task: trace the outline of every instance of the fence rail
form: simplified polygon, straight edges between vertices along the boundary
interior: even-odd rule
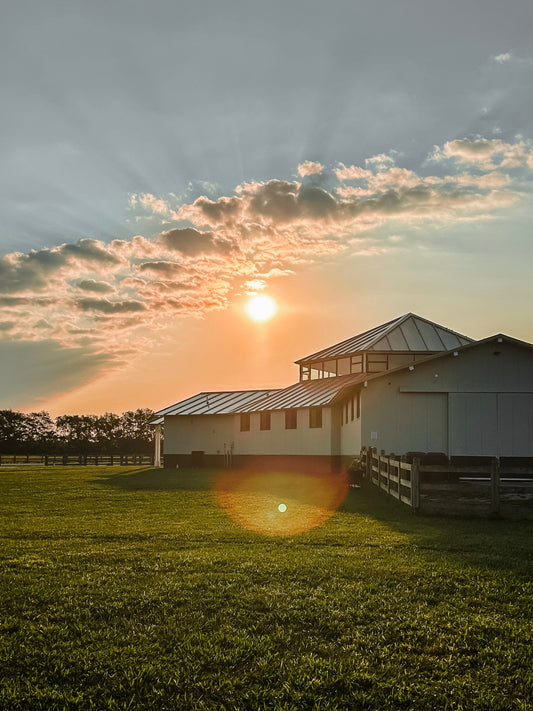
[[[509,464],[503,467],[497,457],[482,465],[455,465],[451,463],[439,465],[422,465],[419,458],[414,457],[411,463],[392,455],[378,454],[376,448],[363,448],[360,455],[360,464],[364,477],[370,482],[416,511],[427,513],[471,514],[533,517],[533,478],[524,479],[530,472],[520,464],[514,468]]]
[[[368,480],[390,495],[415,509],[419,507],[419,465],[417,459],[412,463],[397,460],[390,456],[378,455],[376,450],[363,448],[361,452],[361,464]]]
[[[89,455],[82,454],[76,455],[8,455],[0,455],[0,465],[21,465],[25,464],[44,465],[67,465],[71,466],[76,465],[85,466],[89,465],[93,466],[108,465],[148,465],[153,464],[153,455],[144,454],[142,455],[137,454]]]

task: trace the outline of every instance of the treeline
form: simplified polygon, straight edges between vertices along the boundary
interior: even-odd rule
[[[149,423],[155,413],[150,408],[124,412],[120,415],[109,413],[101,415],[61,415],[54,419],[46,411],[27,413],[9,410],[0,410],[0,454],[148,454],[152,452],[154,432]]]

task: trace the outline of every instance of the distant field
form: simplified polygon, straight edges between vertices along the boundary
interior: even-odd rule
[[[288,710],[361,709],[478,709],[501,711],[533,709],[533,522],[415,518],[408,509],[376,490],[351,490],[338,512],[321,526],[298,536],[274,537],[243,530],[223,512],[210,488],[217,473],[132,467],[26,467],[0,470],[0,710],[69,709]],[[280,516],[291,516],[292,502]]]

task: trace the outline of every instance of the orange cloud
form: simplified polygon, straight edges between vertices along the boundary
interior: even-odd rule
[[[150,239],[139,234],[130,240],[114,240],[109,243],[88,239],[35,251],[10,253],[0,259],[0,338],[26,340],[53,339],[66,347],[90,346],[94,351],[121,358],[126,350],[145,347],[171,317],[201,317],[213,310],[226,308],[235,290],[264,287],[270,279],[292,273],[304,266],[343,253],[356,257],[377,256],[396,247],[402,227],[426,223],[453,224],[460,221],[485,219],[519,199],[524,185],[516,181],[511,170],[533,168],[532,146],[521,140],[513,144],[487,139],[449,141],[431,155],[432,160],[451,166],[447,174],[423,175],[396,165],[391,157],[381,154],[365,161],[365,167],[340,164],[332,176],[321,175],[319,186],[303,181],[273,180],[242,183],[230,194],[214,199],[204,195],[191,202],[176,205],[176,196],[158,197],[146,194],[131,197],[132,209],[151,210],[156,224],[161,214],[168,218],[169,228]],[[298,167],[301,177],[318,174],[321,165],[307,160]],[[397,242],[380,235],[373,229],[389,224]]]

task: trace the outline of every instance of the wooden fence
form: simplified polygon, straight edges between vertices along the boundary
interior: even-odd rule
[[[377,450],[370,448],[361,451],[361,463],[366,479],[399,500],[415,509],[419,508],[419,461],[416,459],[411,463],[395,459],[391,456],[377,455]]]
[[[496,457],[488,463],[474,466],[447,464],[432,465],[422,464],[420,459],[415,457],[411,463],[394,455],[378,454],[375,448],[363,448],[360,457],[360,466],[365,479],[418,512],[450,514],[533,517],[533,477],[526,479],[528,472],[519,467],[520,478],[513,476],[515,470],[511,464],[502,467]]]
[[[116,454],[112,455],[19,455],[0,455],[0,465],[58,465],[81,466],[94,465],[98,466],[103,465],[148,465],[153,464],[153,455]]]

